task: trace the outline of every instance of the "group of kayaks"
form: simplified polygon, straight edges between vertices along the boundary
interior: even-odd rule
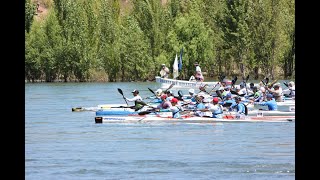
[[[200,116],[195,114],[195,110],[193,106],[187,105],[181,113],[181,118],[173,118],[172,112],[155,111],[155,109],[160,102],[156,97],[153,97],[151,101],[149,102],[139,110],[134,109],[133,106],[128,106],[128,104],[103,104],[92,107],[76,107],[72,108],[72,112],[95,111],[95,123],[135,123],[139,122],[141,123],[162,122],[181,123],[200,123],[223,122],[290,122],[295,120],[295,100],[290,98],[282,98],[285,100],[282,102],[278,102],[278,106],[279,110],[271,111],[267,110],[263,107],[256,104],[248,104],[247,106],[249,110],[248,114],[245,116],[240,116],[234,111],[224,111],[221,118],[212,118],[212,114],[209,112],[204,113]],[[118,92],[122,93],[122,90]]]

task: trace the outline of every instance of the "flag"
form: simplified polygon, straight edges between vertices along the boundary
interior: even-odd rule
[[[175,79],[179,76],[178,65],[178,60],[177,53],[175,59],[173,66],[173,79]]]
[[[181,72],[182,68],[182,58],[183,52],[183,48],[181,48],[179,59],[178,68],[179,72]]]

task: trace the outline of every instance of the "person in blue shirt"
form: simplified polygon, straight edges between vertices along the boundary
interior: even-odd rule
[[[170,109],[171,113],[172,111],[173,117],[173,118],[177,118],[179,119],[181,118],[180,111],[181,109],[177,106],[178,100],[177,98],[173,98],[171,99],[172,107]]]
[[[232,96],[231,94],[227,94],[226,97],[227,98],[223,101],[222,101],[218,103],[224,107],[229,109],[229,111],[233,111],[232,110],[231,106],[235,106],[236,104],[235,100],[231,98],[233,97]]]
[[[252,103],[257,104],[263,106],[267,106],[269,111],[274,111],[278,109],[277,104],[277,103],[273,97],[273,95],[272,94],[268,94],[266,95],[267,101],[259,102],[254,102]]]
[[[212,105],[211,103],[210,106],[208,108],[212,113],[212,117],[215,118],[222,118],[223,110],[222,106],[219,103],[219,99],[218,97],[214,97],[212,101]]]
[[[234,98],[236,103],[237,104],[233,105],[229,106],[233,109],[236,109],[237,114],[242,115],[247,115],[247,109],[245,105],[241,102],[241,97],[237,96]]]
[[[197,95],[196,97],[196,101],[197,101],[195,110],[194,114],[197,116],[201,116],[201,117],[203,116],[203,112],[201,111],[204,111],[206,108],[204,102],[203,104],[204,97],[201,95]]]

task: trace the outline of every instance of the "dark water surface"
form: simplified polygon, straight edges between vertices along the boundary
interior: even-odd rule
[[[71,112],[72,107],[83,106],[87,107],[110,103],[116,104],[125,103],[117,88],[121,88],[126,96],[130,98],[132,89],[139,89],[141,97],[147,97],[152,95],[148,88],[155,90],[161,86],[153,81],[149,83],[49,83],[25,84],[25,179],[30,180],[38,179],[43,180],[57,179],[61,180],[76,179],[160,179],[220,179],[224,180],[271,179],[295,179],[295,122],[275,123],[232,123],[198,124],[98,124],[94,123],[95,112]]]

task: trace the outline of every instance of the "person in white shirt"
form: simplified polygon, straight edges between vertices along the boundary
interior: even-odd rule
[[[196,70],[195,79],[198,81],[202,81],[200,82],[204,81],[204,77],[203,77],[201,69],[198,63],[196,62],[194,65],[196,66]]]
[[[132,98],[127,98],[125,97],[126,100],[130,102],[134,102],[136,104],[130,108],[132,108],[136,110],[136,111],[142,108],[144,103],[143,102],[141,96],[139,95],[139,91],[135,89],[135,90],[132,91],[134,97]]]
[[[169,72],[168,66],[167,68],[165,64],[162,64],[162,67],[160,71],[160,74],[162,78],[168,78],[169,76],[170,70]]]

